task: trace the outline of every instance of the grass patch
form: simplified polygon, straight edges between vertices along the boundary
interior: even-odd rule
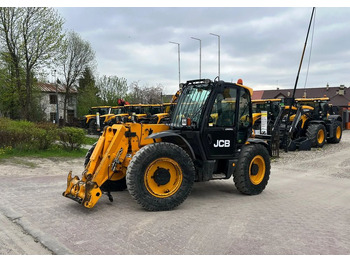
[[[92,145],[96,142],[98,141],[99,137],[94,138],[96,137],[85,136],[84,144],[85,143],[87,145]]]
[[[39,166],[38,164],[34,163],[24,159],[20,158],[15,158],[13,161],[14,164],[25,166],[29,168],[35,168]]]

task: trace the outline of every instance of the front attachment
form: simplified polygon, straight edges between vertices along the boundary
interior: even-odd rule
[[[311,149],[311,140],[309,138],[305,137],[299,137],[298,139],[292,140],[288,148],[289,151],[294,151],[298,149],[300,151],[310,151]]]
[[[78,176],[73,177],[72,179],[72,171],[70,171],[67,178],[67,188],[65,192],[63,192],[63,196],[67,197],[78,202],[79,203],[83,205],[87,208],[91,208],[96,204],[100,197],[101,197],[102,193],[100,189],[96,183],[89,180],[88,179],[84,181],[80,180]]]

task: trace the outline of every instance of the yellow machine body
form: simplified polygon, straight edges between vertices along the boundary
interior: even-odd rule
[[[100,187],[106,180],[119,180],[125,177],[127,168],[132,157],[141,147],[154,142],[153,139],[146,138],[151,134],[164,131],[169,129],[168,125],[158,124],[125,123],[127,124],[116,124],[105,128],[103,133],[100,137],[92,154],[89,162],[82,174],[82,180],[77,176],[73,177],[70,171],[67,180],[67,187],[63,195],[76,201],[88,208],[92,208],[98,201],[102,194]]]

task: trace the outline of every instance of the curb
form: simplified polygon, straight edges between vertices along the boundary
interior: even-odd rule
[[[34,228],[30,222],[12,209],[10,208],[4,208],[0,207],[0,209],[1,213],[13,222],[20,226],[24,231],[26,233],[31,236],[36,240],[38,240],[41,245],[46,248],[50,251],[55,255],[73,255],[74,253],[73,251],[69,249],[64,245],[57,241],[55,238],[51,237],[40,230],[36,228]]]

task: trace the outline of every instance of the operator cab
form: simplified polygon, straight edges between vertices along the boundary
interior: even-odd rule
[[[231,83],[220,81],[213,81],[207,80],[196,80],[188,81],[182,87],[182,93],[178,101],[178,105],[173,112],[170,128],[179,132],[189,143],[193,149],[197,159],[231,159],[236,157],[238,150],[247,142],[248,138],[252,132],[252,116],[251,97],[252,89],[241,84]]]

